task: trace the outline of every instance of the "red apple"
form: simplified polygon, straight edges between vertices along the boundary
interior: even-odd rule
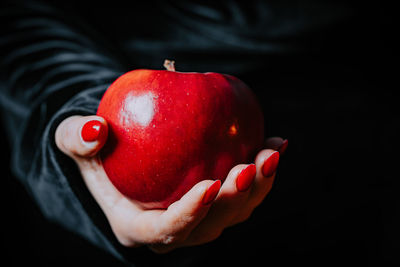
[[[176,72],[170,65],[170,70],[133,70],[121,76],[108,88],[101,101],[97,114],[105,118],[109,125],[109,137],[100,155],[105,170],[110,180],[121,193],[140,204],[145,208],[166,208],[192,188],[198,182],[205,179],[219,179],[223,181],[233,166],[240,163],[249,163],[262,146],[264,135],[263,117],[261,109],[252,92],[242,81],[230,75],[215,73]]]

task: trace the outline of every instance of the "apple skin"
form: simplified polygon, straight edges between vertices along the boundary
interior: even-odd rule
[[[240,80],[230,75],[215,73],[185,73],[166,70],[148,70],[142,69],[128,72],[117,79],[106,91],[99,105],[97,115],[102,116],[109,123],[109,136],[100,156],[104,168],[110,180],[121,193],[147,209],[165,209],[172,203],[178,200],[198,182],[205,179],[224,180],[232,167],[240,163],[250,163],[263,145],[264,133],[264,123],[262,111],[252,91]]]

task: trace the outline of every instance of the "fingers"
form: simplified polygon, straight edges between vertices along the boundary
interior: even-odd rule
[[[191,233],[185,244],[189,246],[197,245],[209,242],[217,238],[237,215],[243,207],[247,201],[256,172],[254,164],[247,165],[245,164],[241,164],[236,166],[231,170],[223,184],[217,197],[207,215]]]
[[[157,218],[159,224],[155,240],[142,240],[152,244],[150,246],[153,251],[160,253],[164,253],[182,245],[192,231],[203,219],[206,215],[210,207],[220,190],[221,186],[221,181],[204,180],[198,183],[187,193],[179,200],[170,205],[167,210],[163,212],[159,218]]]
[[[138,208],[141,206],[136,206],[134,202],[125,198],[121,198],[112,208],[113,211],[110,222],[114,232],[121,243],[126,246],[131,247],[143,244],[147,245],[154,251],[158,253],[164,253],[183,245],[187,237],[206,215],[220,189],[221,181],[204,180],[197,184],[179,200],[170,205],[167,210],[145,210]]]
[[[175,234],[182,230],[189,231],[203,219],[210,207],[210,205],[217,195],[221,187],[221,180],[213,181],[208,179],[197,184],[179,200],[169,206],[167,210],[163,213],[162,220],[166,228],[167,232]]]
[[[244,221],[248,219],[252,213],[255,208],[261,203],[272,187],[275,176],[276,170],[279,160],[279,153],[280,152],[268,149],[260,152],[256,158],[255,163],[255,172],[254,174],[255,176],[250,185],[247,194],[247,198],[236,212],[234,216],[227,226],[231,226]],[[236,181],[240,180],[241,176],[239,175]]]
[[[228,175],[223,185],[219,188],[219,182],[205,181],[200,182],[194,187],[180,200],[174,203],[165,211],[161,214],[156,214],[152,211],[153,215],[146,218],[142,216],[138,216],[146,219],[140,221],[136,220],[137,225],[142,228],[145,226],[145,230],[135,229],[137,239],[139,233],[145,234],[140,241],[146,244],[150,243],[149,247],[154,251],[159,253],[163,253],[182,246],[190,246],[202,244],[209,242],[217,238],[222,232],[227,227],[247,219],[253,210],[265,197],[271,188],[279,160],[279,152],[269,149],[260,152],[257,156],[254,164],[243,164],[235,166]],[[208,198],[212,200],[204,201]]]
[[[106,141],[108,132],[108,127],[106,121],[101,117],[92,115],[94,116],[73,116],[66,119],[58,126],[55,135],[55,140],[58,147],[61,151],[75,159],[83,157],[86,158],[94,156],[99,151]]]
[[[117,213],[113,218],[119,216],[120,218],[111,223],[114,232],[121,243],[126,246],[132,247],[145,244],[152,250],[157,253],[166,253],[176,248],[189,245],[188,238],[192,235],[192,231],[197,228],[208,214],[209,209],[215,204],[215,198],[220,194],[221,181],[204,180],[197,184],[179,200],[170,205],[167,210],[142,210],[138,212],[128,212],[131,204],[125,199],[120,201],[113,209]],[[210,232],[205,234],[210,237]]]
[[[251,186],[256,174],[256,166],[253,164],[248,165],[244,164],[241,164],[236,166],[231,170],[226,179],[217,198],[213,208],[215,210],[219,209],[224,210],[228,213],[233,213],[233,211],[240,209],[241,205],[246,202]]]

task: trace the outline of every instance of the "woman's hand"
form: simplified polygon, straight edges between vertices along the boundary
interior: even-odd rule
[[[63,121],[56,130],[55,138],[58,148],[75,161],[89,190],[105,214],[119,242],[125,246],[132,247],[147,245],[155,252],[164,253],[179,247],[196,245],[209,242],[217,238],[225,228],[236,224],[245,221],[262,201],[271,189],[279,159],[278,148],[285,149],[288,142],[278,138],[267,139],[267,149],[260,151],[256,157],[255,164],[241,164],[232,168],[225,181],[221,186],[221,181],[205,180],[198,183],[178,201],[172,204],[165,210],[146,210],[120,193],[109,180],[98,157],[98,153],[106,141],[108,127],[104,119],[97,116],[72,116]]]

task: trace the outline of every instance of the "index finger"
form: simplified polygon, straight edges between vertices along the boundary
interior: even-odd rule
[[[212,202],[216,197],[219,192],[221,185],[221,181],[203,180],[197,184],[179,200],[170,205],[166,211],[161,216],[162,229],[160,235],[162,238],[162,244],[167,245],[183,241],[190,233],[202,220],[206,215],[210,207]]]

